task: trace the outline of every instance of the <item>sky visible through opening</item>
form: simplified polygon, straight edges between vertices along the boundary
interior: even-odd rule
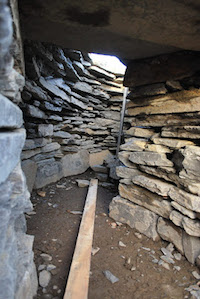
[[[94,53],[90,53],[89,55],[95,65],[97,65],[102,68],[116,74],[124,75],[126,68],[126,67],[117,57],[108,55],[98,54]]]

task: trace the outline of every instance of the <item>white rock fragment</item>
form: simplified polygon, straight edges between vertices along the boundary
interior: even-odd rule
[[[40,255],[45,262],[49,262],[53,259],[52,258],[49,254],[43,253],[41,254]]]
[[[39,275],[39,282],[40,286],[44,288],[47,287],[50,281],[51,277],[51,275],[48,271],[44,270],[40,272]]]
[[[173,269],[177,271],[180,271],[181,269],[181,267],[179,266],[174,266]]]
[[[160,257],[163,261],[169,264],[174,264],[175,263],[173,259],[169,256],[165,255],[164,255]]]
[[[92,248],[91,252],[92,256],[93,256],[99,252],[100,248],[98,247],[94,248]]]
[[[119,279],[115,276],[108,270],[104,270],[106,271],[103,271],[103,273],[108,280],[112,283],[114,284],[115,283],[119,281]]]
[[[138,239],[142,239],[142,235],[140,233],[136,232],[134,233],[135,235]]]
[[[158,259],[156,259],[156,258],[151,261],[156,264],[159,262]]]
[[[179,261],[181,260],[182,256],[180,253],[175,253],[174,256],[175,259]]]
[[[193,271],[192,273],[195,278],[199,280],[200,279],[200,275],[197,271]]]
[[[151,251],[151,249],[150,248],[142,247],[141,246],[142,249],[147,251]]]
[[[162,263],[162,267],[168,270],[170,270],[170,267],[168,263],[164,262]]]
[[[120,247],[126,247],[126,246],[122,241],[118,241],[120,242],[118,243]]]

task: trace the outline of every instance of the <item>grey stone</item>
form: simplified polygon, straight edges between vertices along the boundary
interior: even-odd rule
[[[46,160],[42,163],[38,163],[38,166],[36,178],[34,188],[38,189],[51,183],[60,180],[63,176],[63,174],[62,163],[53,159],[48,159],[50,160]]]
[[[98,68],[100,67],[94,65],[94,66],[89,67],[88,70],[94,75],[98,77],[107,79],[108,80],[113,80],[117,77],[115,75],[101,68]]]
[[[106,166],[100,165],[94,165],[90,167],[92,168],[92,170],[96,172],[104,173],[108,173],[108,168]]]
[[[39,136],[43,137],[52,136],[53,134],[53,125],[51,124],[39,124],[38,129]]]
[[[164,256],[159,257],[164,261],[170,264],[174,264],[175,263],[173,259],[174,258],[169,257],[171,256],[164,255]]]
[[[62,98],[62,99],[67,101],[69,100],[69,96],[62,90],[58,87],[56,83],[57,83],[56,79],[46,79],[42,77],[40,77],[39,81],[41,86],[46,90],[55,96],[58,97]]]
[[[56,138],[65,138],[65,139],[69,138],[73,138],[73,134],[72,136],[70,133],[63,131],[56,131],[58,132],[54,132],[53,136]]]
[[[25,89],[27,91],[35,98],[33,99],[36,99],[40,101],[49,101],[51,99],[49,95],[42,88],[36,85],[36,83],[32,81],[26,80]]]
[[[162,83],[154,83],[154,84],[142,86],[135,87],[132,91],[128,96],[129,99],[132,99],[144,97],[148,97],[158,95],[166,94],[167,92],[167,90],[164,84]]]
[[[194,264],[196,259],[200,253],[200,238],[192,236],[190,236],[185,232],[183,230],[183,245],[184,253],[187,259],[190,263]]]
[[[192,211],[187,209],[178,203],[174,201],[171,202],[172,207],[179,211],[183,214],[187,216],[192,219],[195,219],[197,215],[196,214],[196,213]]]
[[[129,159],[129,157],[132,152],[128,151],[120,151],[118,156],[120,161],[126,166],[129,168],[137,168],[137,165],[136,164],[131,162]]]
[[[167,158],[166,154],[161,153],[147,152],[134,152],[130,155],[129,160],[132,162],[138,164],[153,166],[162,166],[166,167],[169,166],[169,167],[173,166],[173,163],[169,160]]]
[[[19,128],[22,126],[23,122],[22,112],[19,108],[18,106],[13,103],[8,99],[2,95],[0,93],[0,128]]]
[[[27,105],[27,114],[32,117],[34,118],[45,119],[47,118],[46,114],[43,111],[36,107],[32,105]]]
[[[174,258],[179,261],[181,260],[182,256],[180,253],[174,253]]]
[[[172,200],[176,201],[177,202],[181,205],[188,209],[193,211],[200,212],[200,203],[199,196],[194,195],[184,191],[176,187],[172,188],[171,188],[168,194]]]
[[[41,153],[41,148],[35,148],[35,149],[23,151],[21,155],[21,159],[24,160],[28,159],[35,156],[35,155],[39,155],[37,154]]]
[[[141,173],[138,169],[134,168],[132,168],[121,166],[117,166],[116,168],[116,172],[117,176],[121,178],[125,178],[130,179],[141,174]]]
[[[169,190],[174,186],[168,183],[147,175],[140,175],[142,174],[133,176],[132,181],[133,183],[149,190],[150,191],[159,195],[167,197],[168,195]]]
[[[192,274],[196,279],[200,280],[200,275],[197,271],[193,271]]]
[[[125,198],[136,204],[137,204],[163,217],[168,218],[172,210],[172,209],[171,205],[169,201],[165,200],[160,196],[152,193],[149,191],[137,186],[132,184],[128,185],[127,185],[120,183],[119,186],[119,192],[122,198]]]
[[[120,146],[121,151],[122,150],[138,152],[138,151],[142,151],[144,150],[147,143],[147,140],[140,138],[128,138],[130,139],[126,139],[126,143]]]
[[[119,281],[119,279],[115,276],[108,270],[104,270],[106,271],[103,271],[103,273],[108,280],[113,284]]]
[[[25,175],[26,179],[27,186],[28,188],[28,190],[31,194],[35,181],[37,169],[37,165],[34,161],[30,160],[27,160],[22,162],[22,169]]]
[[[51,142],[53,143],[50,143],[46,145],[42,148],[42,152],[50,152],[60,149],[60,147],[61,147],[59,143],[55,142]]]
[[[83,173],[89,168],[89,155],[88,151],[84,150],[74,154],[68,154],[64,156],[61,160],[63,172],[63,176],[66,177]]]
[[[141,128],[135,127],[131,127],[131,128],[125,131],[124,133],[127,135],[135,136],[136,137],[149,138],[154,134],[155,134],[154,130],[150,129]]]
[[[141,233],[154,240],[154,241],[159,240],[159,236],[157,232],[156,228],[158,217],[156,214],[144,208],[134,204],[131,202],[118,196],[114,198],[113,198],[111,203],[109,207],[110,213],[109,211],[109,216],[115,220],[124,223],[128,224],[131,228],[135,228],[136,229]]]
[[[178,139],[162,138],[158,137],[153,137],[152,140],[155,144],[159,145],[163,145],[174,149],[178,149],[186,146],[191,146],[195,144],[191,141]]]
[[[200,220],[196,219],[196,220],[188,218],[189,217],[183,217],[182,223],[183,227],[187,234],[192,235],[190,236],[200,237]]]
[[[197,146],[186,146],[185,148],[180,150],[180,153],[182,157],[182,164],[181,162],[182,169],[179,174],[180,178],[192,179],[198,182],[200,181],[199,177],[200,175],[199,166],[200,168],[200,148]]]
[[[177,226],[183,227],[182,223],[183,219],[184,216],[180,213],[177,211],[173,210],[170,214],[170,220]]]
[[[182,229],[179,228],[169,221],[161,217],[158,219],[157,230],[161,238],[174,244],[178,251],[182,254],[184,254],[184,251],[182,243],[182,236],[183,232]]]
[[[0,142],[1,156],[2,158],[0,166],[0,183],[4,182],[12,171],[19,161],[21,152],[24,145],[25,139],[25,130],[23,129],[19,129],[12,132],[1,132],[0,135]]]
[[[96,173],[96,176],[98,180],[102,182],[106,182],[108,178],[108,174],[102,173]]]
[[[44,270],[40,272],[39,275],[39,282],[40,286],[44,288],[47,287],[50,281],[51,277],[51,275],[48,271]]]
[[[29,150],[34,149],[36,148],[45,146],[46,144],[51,142],[53,140],[49,139],[41,138],[36,138],[34,139],[26,139],[25,144],[23,150]]]
[[[85,187],[89,186],[89,182],[90,183],[88,180],[84,180],[78,179],[76,181],[79,187]]]

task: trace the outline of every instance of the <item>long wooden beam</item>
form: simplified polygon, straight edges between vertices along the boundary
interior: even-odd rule
[[[96,204],[98,181],[97,179],[91,179],[85,205],[81,223],[74,253],[69,275],[65,292],[63,299],[87,299],[88,295],[89,277],[91,257],[92,244],[93,238],[94,224]]]

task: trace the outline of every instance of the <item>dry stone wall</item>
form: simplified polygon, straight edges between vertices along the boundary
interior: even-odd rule
[[[127,115],[131,123],[130,129],[125,130],[125,143],[121,145],[119,156],[122,165],[117,168],[117,173],[120,179],[119,186],[119,195],[113,199],[110,205],[110,216],[116,220],[126,223],[154,240],[161,238],[173,243],[176,247],[191,263],[195,263],[195,261],[200,254],[200,128],[200,74],[195,63],[195,69],[188,67],[187,53],[174,55],[180,62],[182,55],[186,61],[186,69],[182,60],[179,74],[174,68],[171,75],[169,69],[171,56],[174,62],[173,53],[169,55],[168,60],[161,57],[152,58],[147,61],[137,61],[131,65],[136,65],[132,76],[129,69],[130,78],[124,78],[130,88],[129,101],[127,105]],[[169,63],[166,81],[162,81],[166,73],[159,78],[158,74],[162,72],[163,66],[163,61]],[[199,59],[198,53],[192,55],[193,63],[195,60],[195,55]],[[143,84],[139,85],[140,77]],[[190,59],[191,53],[188,53]]]
[[[116,150],[116,142],[119,129],[120,109],[122,101],[123,88],[122,83],[123,79],[122,75],[114,74],[94,65],[88,55],[79,51],[64,49],[54,45],[36,42],[26,41],[24,47],[25,53],[26,81],[24,90],[22,94],[23,103],[21,105],[24,114],[25,126],[27,133],[27,137],[21,158],[23,169],[26,174],[30,192],[33,187],[40,188],[63,177],[79,174],[87,170],[88,166],[93,166],[97,164],[103,164],[103,160],[107,160],[108,164]],[[101,174],[101,179],[106,180],[108,174]]]
[[[21,98],[21,91],[24,85],[24,78],[22,75],[22,69],[15,69],[13,55],[18,44],[18,40],[13,37],[13,28],[19,24],[17,19],[12,20],[10,8],[7,1],[1,1],[0,8],[0,26],[1,30],[0,41],[0,127],[0,149],[1,153],[0,158],[0,298],[13,299],[13,298],[20,299],[31,299],[36,294],[37,288],[37,276],[35,266],[33,262],[33,253],[32,248],[34,237],[26,234],[26,222],[24,213],[32,211],[32,205],[30,199],[30,195],[27,189],[25,177],[21,168],[20,157],[26,136],[25,128],[22,128],[23,120],[22,112],[17,105]],[[13,16],[15,13],[15,8],[14,1],[11,4]]]

